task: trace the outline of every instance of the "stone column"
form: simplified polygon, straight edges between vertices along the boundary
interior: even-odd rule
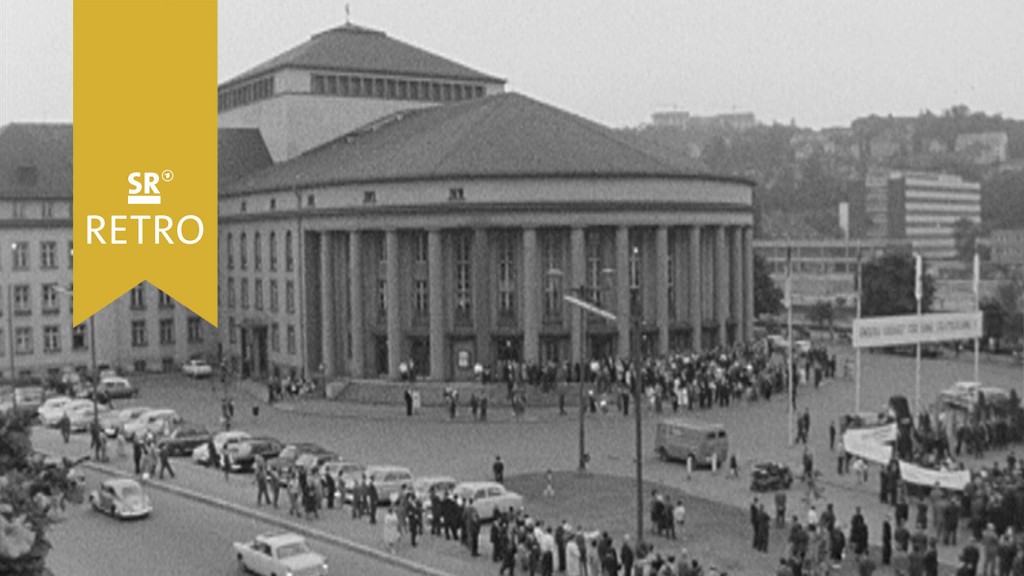
[[[385,277],[386,289],[386,324],[388,359],[388,377],[393,380],[400,379],[399,365],[402,361],[402,345],[400,288],[399,281],[399,238],[397,230],[392,229],[385,232],[385,243],[386,265]]]
[[[655,270],[656,316],[658,328],[658,354],[667,356],[669,349],[669,328],[670,320],[668,295],[669,273],[669,252],[668,248],[669,232],[667,226],[658,226],[655,232]]]
[[[629,228],[625,226],[619,226],[616,230],[615,244],[616,262],[616,283],[617,305],[616,313],[617,317],[618,341],[617,351],[620,358],[628,359],[631,355],[630,335],[631,323],[629,263],[630,252],[629,239]]]
[[[335,295],[334,252],[335,248],[333,234],[324,231],[321,235],[320,246],[320,286],[322,313],[321,334],[322,355],[324,368],[324,378],[333,378],[337,372],[336,356],[337,352],[337,341]]]
[[[753,339],[754,333],[753,327],[755,318],[754,303],[754,279],[753,226],[747,226],[742,229],[743,246],[742,251],[744,263],[743,268],[744,275],[743,288],[744,312],[744,337],[747,341]]]
[[[540,308],[539,303],[540,293],[540,283],[543,273],[539,268],[537,249],[537,230],[533,228],[524,228],[522,232],[523,248],[522,282],[523,296],[523,320],[522,324],[524,336],[523,349],[523,358],[526,363],[537,363],[539,359]]]
[[[716,226],[715,231],[714,263],[715,289],[716,294],[715,309],[715,319],[718,330],[718,344],[724,347],[727,343],[727,336],[726,323],[729,316],[729,264],[725,226]]]
[[[690,300],[689,309],[690,323],[692,327],[691,337],[693,350],[698,353],[702,351],[702,343],[703,323],[702,312],[703,302],[701,293],[703,269],[701,258],[701,226],[694,225],[690,227],[689,248],[690,256],[688,266],[690,271],[689,278],[689,292]]]
[[[570,232],[570,261],[568,283],[562,287],[565,293],[570,294],[578,287],[585,284],[586,272],[585,229],[577,227],[573,227]],[[583,362],[585,354],[585,345],[582,340],[582,314],[576,306],[564,305],[571,318],[570,325],[570,358],[573,363]]]
[[[431,379],[437,381],[446,380],[448,376],[445,334],[444,299],[445,293],[443,267],[443,258],[441,230],[428,230],[428,301],[429,323],[429,338]]]
[[[742,229],[739,225],[731,228],[730,241],[732,270],[730,291],[731,299],[731,315],[735,322],[735,341],[741,342],[745,341],[744,298],[743,288],[744,284],[742,241]]]
[[[473,229],[471,274],[472,278],[472,306],[476,339],[476,361],[487,367],[492,363],[491,349],[490,318],[490,293],[489,258],[488,233],[485,228]]]
[[[351,351],[352,355],[350,370],[350,376],[357,378],[365,377],[365,321],[363,307],[362,235],[362,231],[350,231],[349,236],[349,250],[348,267]]]

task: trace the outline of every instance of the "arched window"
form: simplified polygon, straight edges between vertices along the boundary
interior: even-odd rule
[[[261,244],[261,235],[259,231],[254,234],[253,247],[253,252],[254,270],[259,271],[261,268],[262,255]]]
[[[227,264],[229,270],[234,270],[234,258],[233,235],[229,232],[226,237]]]
[[[239,246],[239,262],[241,270],[247,270],[247,236],[244,232],[240,235]]]
[[[270,271],[276,271],[277,267],[277,255],[276,232],[271,231],[269,235],[269,267]]]
[[[291,272],[294,268],[293,241],[293,236],[290,230],[286,232],[285,241],[285,249],[286,271]]]

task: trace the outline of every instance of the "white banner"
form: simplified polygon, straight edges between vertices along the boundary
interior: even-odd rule
[[[867,461],[885,465],[891,460],[892,448],[889,444],[895,441],[897,432],[895,423],[886,426],[848,430],[843,436],[843,444],[846,452]]]
[[[971,479],[971,474],[969,470],[950,471],[934,470],[918,466],[904,461],[899,461],[901,478],[908,483],[924,486],[934,486],[937,482],[941,488],[962,491]]]
[[[963,340],[977,338],[982,335],[982,312],[974,312],[895,316],[854,319],[853,324],[853,347],[858,348],[913,344],[920,342],[937,342],[953,340]]]

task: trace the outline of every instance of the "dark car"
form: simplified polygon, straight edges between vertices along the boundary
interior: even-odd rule
[[[752,470],[752,477],[751,490],[761,492],[788,489],[793,481],[793,476],[789,468],[783,464],[773,463],[761,463],[755,465]]]
[[[169,433],[157,442],[161,445],[167,445],[169,456],[189,456],[195,448],[210,441],[211,435],[207,428],[201,425],[188,423],[181,423],[174,426]]]
[[[224,450],[227,455],[230,471],[247,471],[253,469],[257,454],[267,460],[270,460],[278,456],[285,446],[282,442],[275,438],[269,437],[253,437],[226,445]]]
[[[282,449],[278,456],[268,461],[268,468],[278,473],[286,472],[297,465],[309,466],[309,464],[315,465],[338,458],[338,454],[313,443],[293,443]]]

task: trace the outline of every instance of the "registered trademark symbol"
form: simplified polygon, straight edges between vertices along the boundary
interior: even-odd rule
[[[173,171],[169,170],[164,170],[161,174],[162,179],[167,182],[173,181],[174,175]]]

